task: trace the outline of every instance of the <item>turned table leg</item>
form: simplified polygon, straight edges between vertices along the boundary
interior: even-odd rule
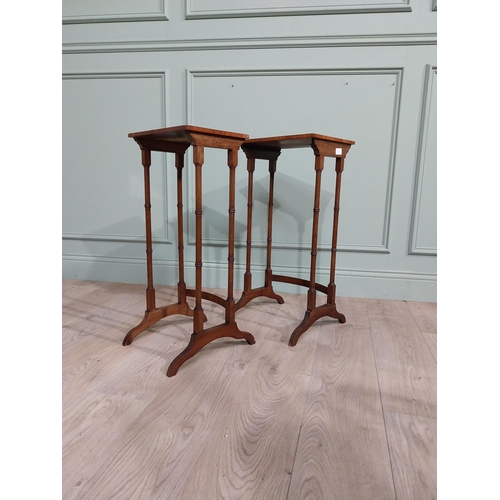
[[[312,233],[311,254],[310,273],[309,288],[307,294],[307,308],[303,319],[300,325],[295,329],[290,338],[289,345],[294,346],[297,342],[299,338],[311,325],[315,320],[313,312],[316,308],[316,265],[317,253],[318,231],[320,207],[321,177],[324,166],[324,156],[317,155],[315,161],[315,170],[316,174],[313,212]]]
[[[146,245],[147,277],[146,302],[146,310],[142,321],[128,332],[122,343],[124,346],[130,345],[135,338],[141,333],[163,318],[171,315],[180,314],[192,317],[194,312],[189,306],[186,299],[186,285],[184,281],[184,252],[183,239],[182,186],[182,171],[184,163],[184,152],[176,152],[177,181],[178,231],[179,272],[178,293],[178,303],[156,308],[155,290],[153,284],[153,271],[151,213],[150,179],[151,151],[142,149],[142,161],[144,169],[145,207]]]
[[[265,292],[263,295],[273,299],[276,299],[278,303],[283,304],[284,302],[283,298],[275,293],[272,286],[272,272],[271,263],[272,241],[273,212],[274,206],[274,180],[277,160],[272,158],[269,162],[269,169],[270,177],[269,190],[268,213],[267,243],[266,254],[266,263],[264,287]]]
[[[192,357],[207,344],[218,338],[227,337],[246,340],[248,344],[254,344],[255,340],[252,334],[240,330],[235,321],[235,304],[233,295],[234,281],[235,200],[235,169],[237,165],[237,149],[228,149],[229,182],[228,237],[228,294],[226,300],[218,300],[219,303],[223,303],[225,308],[225,323],[205,330],[203,328],[203,319],[204,315],[201,302],[203,296],[210,299],[211,294],[202,292],[202,181],[203,147],[195,146],[193,154],[196,172],[195,182],[196,200],[196,207],[195,211],[196,219],[196,282],[195,293],[194,326],[189,344],[172,362],[167,371],[167,376],[171,377],[175,375],[182,364]]]
[[[146,310],[143,320],[135,327],[128,332],[123,341],[123,345],[129,345],[135,337],[148,328],[158,320],[154,312],[156,308],[155,301],[155,292],[153,284],[152,240],[151,217],[150,177],[151,155],[151,151],[143,149],[141,149],[143,169],[144,167],[145,213],[146,241],[147,284],[146,295]]]
[[[331,259],[330,266],[330,280],[328,285],[327,300],[327,304],[331,305],[336,309],[336,291],[335,278],[336,266],[337,244],[338,223],[339,219],[341,183],[341,178],[344,167],[344,158],[336,158],[336,182],[334,206],[332,237]],[[346,319],[344,315],[338,312],[337,312],[340,323],[345,323]]]
[[[324,168],[324,157],[317,154],[315,164],[316,176],[313,215],[311,262],[309,288],[307,295],[307,308],[303,319],[293,332],[289,340],[289,346],[295,346],[301,335],[316,321],[322,317],[328,316],[337,319],[342,323],[346,321],[345,316],[336,310],[335,299],[335,286],[334,281],[338,218],[340,194],[340,174],[339,170],[341,163],[343,166],[343,159],[336,159],[336,168],[337,174],[332,243],[332,255],[330,273],[330,282],[327,288],[327,304],[316,308],[316,295],[318,286],[316,283],[316,268],[318,237],[318,231],[320,207],[321,175]]]
[[[248,180],[247,228],[246,257],[246,271],[244,277],[244,290],[236,306],[237,310],[243,307],[253,299],[262,296],[274,299],[282,305],[284,302],[283,298],[274,292],[272,285],[271,252],[272,250],[272,229],[274,198],[274,177],[276,170],[276,163],[279,153],[272,155],[269,161],[270,184],[269,185],[268,218],[266,250],[266,267],[263,287],[252,289],[251,260],[251,247],[253,200],[253,173],[255,169],[255,157],[249,155],[247,160]]]
[[[255,157],[248,157],[247,161],[248,181],[247,222],[246,256],[246,268],[244,276],[244,287],[242,295],[239,302],[237,303],[237,307],[241,307],[249,301],[244,299],[251,292],[252,286],[251,261],[252,230],[253,202],[253,176],[255,169]]]
[[[289,340],[289,345],[294,346],[302,334],[316,321],[322,317],[327,316],[337,319],[344,324],[346,317],[337,311],[335,303],[335,275],[337,244],[337,235],[340,204],[340,194],[341,176],[344,166],[344,159],[354,141],[310,133],[250,139],[245,141],[242,147],[248,159],[249,183],[253,183],[253,172],[256,159],[269,159],[270,182],[269,197],[267,257],[264,288],[251,289],[250,259],[251,243],[251,229],[248,227],[247,252],[247,264],[244,291],[236,308],[242,307],[252,299],[272,291],[272,282],[280,282],[308,288],[306,310],[302,321],[293,332]],[[271,267],[272,216],[274,179],[277,159],[283,149],[306,148],[312,148],[315,156],[315,170],[316,174],[313,213],[311,252],[311,263],[309,280],[291,276],[272,274]],[[336,158],[336,179],[330,274],[329,284],[326,286],[316,282],[321,184],[321,180],[325,157]],[[326,304],[317,307],[316,302],[317,291],[327,296]],[[251,185],[249,185],[249,198],[248,210],[251,211],[253,206]],[[248,224],[251,225],[251,217],[249,213]],[[273,296],[280,302],[278,296]]]

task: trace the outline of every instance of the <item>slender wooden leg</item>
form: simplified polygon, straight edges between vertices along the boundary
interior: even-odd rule
[[[184,314],[193,318],[194,312],[188,305],[187,300],[186,285],[184,275],[185,266],[184,263],[184,237],[183,214],[183,204],[182,181],[182,172],[184,165],[184,152],[180,153],[176,153],[177,185],[177,204],[178,226],[178,265],[179,271],[178,294],[178,305],[185,305],[186,311]],[[204,321],[207,321],[206,315],[204,315]]]
[[[146,308],[144,317],[141,323],[128,332],[123,341],[123,345],[129,345],[133,340],[139,334],[157,321],[153,321],[151,314],[156,308],[155,299],[155,290],[153,284],[152,234],[151,223],[151,207],[150,184],[151,151],[142,148],[141,152],[144,171],[145,213],[146,239],[146,251],[147,273]]]
[[[272,272],[271,263],[272,241],[273,214],[274,202],[274,178],[276,170],[277,159],[273,159],[269,161],[269,167],[270,179],[269,190],[268,213],[268,225],[267,240],[266,265],[264,287],[267,291],[266,296],[276,299],[279,304],[284,304],[284,299],[275,293],[272,287]]]
[[[204,148],[201,146],[194,146],[193,151],[193,158],[195,166],[195,190],[196,202],[195,211],[196,227],[195,274],[195,298],[194,321],[194,334],[198,335],[202,333],[203,329],[202,289],[202,216],[203,212],[202,199],[202,166],[204,162]]]
[[[228,276],[227,303],[225,319],[226,323],[234,323],[235,319],[234,282],[234,262],[235,228],[235,172],[237,164],[237,160],[238,150],[228,150],[229,182],[229,197],[228,220]]]
[[[193,311],[189,306],[186,299],[186,287],[184,280],[183,237],[182,202],[182,172],[184,153],[176,153],[177,181],[178,208],[179,240],[179,272],[178,295],[178,303],[157,308],[153,283],[152,235],[151,220],[150,172],[151,160],[151,152],[148,150],[142,150],[142,161],[144,168],[145,206],[147,278],[146,301],[146,310],[142,321],[128,332],[122,342],[123,346],[130,345],[138,335],[163,318],[170,315],[179,314],[189,316],[193,316]]]
[[[336,183],[334,207],[334,212],[332,236],[331,263],[330,264],[330,281],[328,286],[327,299],[327,303],[335,307],[336,310],[336,293],[335,276],[336,264],[337,242],[338,225],[340,206],[341,177],[344,167],[344,158],[336,158]],[[345,316],[337,311],[338,318],[340,323],[345,323],[346,320]]]
[[[318,232],[320,205],[321,181],[321,177],[324,166],[324,156],[316,156],[315,168],[316,174],[314,203],[313,212],[312,235],[310,274],[310,285],[307,296],[307,311],[310,312],[316,307],[316,290],[315,286],[316,280],[316,266],[317,254]]]
[[[316,280],[316,263],[317,253],[318,231],[320,204],[321,180],[321,176],[324,165],[324,156],[317,154],[315,162],[315,169],[316,173],[314,202],[313,211],[312,234],[310,274],[309,287],[307,295],[307,307],[306,312],[302,321],[292,334],[289,341],[289,346],[294,346],[297,342],[299,338],[311,325],[314,322],[311,314],[316,308],[316,290],[315,286]]]
[[[249,156],[247,169],[249,170],[248,205],[247,228],[247,254],[246,269],[244,285],[244,290],[240,299],[236,305],[237,310],[243,307],[253,299],[262,296],[277,300],[280,305],[284,303],[283,298],[275,293],[272,286],[271,252],[272,246],[272,228],[274,197],[274,175],[276,171],[276,159],[269,159],[269,166],[270,178],[269,191],[268,214],[267,249],[266,266],[264,282],[264,286],[252,290],[251,285],[250,258],[251,250],[251,232],[253,200],[253,191],[252,187],[253,181],[253,172],[255,168],[255,158]]]
[[[246,268],[244,276],[244,287],[242,295],[239,302],[237,303],[237,307],[243,302],[247,294],[251,293],[252,285],[251,263],[252,227],[253,203],[253,176],[255,168],[255,157],[247,157],[248,184],[247,218],[247,229],[246,252]]]
[[[178,355],[170,365],[167,371],[167,376],[174,376],[181,364],[194,355],[201,347],[195,349],[198,343],[198,338],[203,332],[204,313],[202,306],[202,216],[203,212],[202,197],[202,166],[204,162],[204,146],[193,146],[193,161],[195,165],[195,195],[196,199],[195,210],[196,231],[195,252],[195,303],[193,323],[193,332],[189,343],[185,350]]]
[[[186,302],[186,284],[184,278],[184,242],[183,219],[183,204],[182,181],[182,170],[184,166],[184,154],[176,153],[177,184],[177,204],[178,226],[178,266],[179,270],[178,293],[178,303]]]
[[[327,304],[316,308],[316,265],[320,203],[321,173],[324,167],[324,157],[320,155],[316,157],[316,178],[313,224],[310,279],[307,300],[307,309],[302,321],[293,332],[289,340],[289,346],[295,346],[301,335],[316,321],[321,318],[326,316],[338,319],[341,323],[345,323],[345,317],[336,310],[335,303],[331,301],[334,297],[334,280],[336,245],[338,217],[338,209],[340,193],[340,178],[338,174],[339,162],[338,158],[336,164],[337,176],[334,219],[333,240],[332,248],[335,248],[335,252],[332,251],[332,259],[333,265],[330,272],[330,281],[327,291]]]
[[[146,301],[147,305],[146,310],[151,311],[156,308],[155,299],[155,291],[153,283],[153,260],[152,256],[153,252],[152,245],[151,209],[150,182],[150,175],[151,155],[150,151],[143,150],[144,181],[145,187],[145,211],[146,233],[146,249],[147,271],[147,278]]]
[[[246,340],[248,344],[254,344],[255,340],[252,334],[239,330],[235,320],[235,304],[233,295],[234,277],[235,201],[235,169],[237,165],[237,156],[238,150],[228,150],[228,164],[230,169],[229,190],[229,203],[228,266],[228,294],[225,306],[226,311],[224,324],[203,330],[203,311],[201,306],[202,292],[202,278],[201,274],[202,260],[202,184],[201,169],[203,162],[203,148],[194,146],[194,160],[196,169],[196,278],[195,299],[196,303],[194,313],[194,330],[188,345],[172,362],[167,371],[167,376],[171,377],[175,375],[182,364],[193,356],[206,345],[216,339],[223,337],[229,337]]]

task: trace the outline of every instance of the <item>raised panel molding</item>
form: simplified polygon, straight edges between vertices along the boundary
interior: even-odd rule
[[[289,0],[285,2],[277,0],[241,0],[231,2],[232,7],[226,8],[227,3],[223,0],[185,0],[186,19],[204,19],[283,16],[298,15],[358,14],[375,13],[411,12],[410,0],[388,0],[384,1],[368,0],[314,0],[304,7],[304,2],[300,0]]]
[[[420,128],[418,141],[416,166],[411,217],[410,224],[409,255],[426,255],[437,256],[437,248],[420,246],[418,240],[418,231],[421,221],[422,195],[426,164],[425,159],[430,121],[432,99],[435,98],[436,87],[435,85],[437,72],[437,68],[427,64],[422,103],[422,107],[420,115]]]
[[[437,37],[435,33],[416,33],[412,34],[358,35],[282,37],[223,38],[213,39],[167,40],[155,41],[104,42],[63,43],[63,54],[157,52],[191,51],[212,50],[232,50],[276,48],[289,48],[358,47],[376,47],[433,45],[437,45]]]
[[[143,0],[140,2],[132,2],[134,8],[130,9],[126,9],[126,4],[131,2],[118,2],[111,0],[96,0],[92,1],[72,0],[64,0],[62,4],[62,9],[63,13],[62,20],[62,24],[76,24],[99,23],[154,21],[168,21],[167,10],[167,4],[168,0]],[[137,4],[142,5],[142,10],[138,12],[134,11]]]
[[[295,76],[336,75],[396,75],[394,112],[392,120],[391,139],[388,172],[386,184],[386,193],[385,208],[382,233],[380,237],[382,243],[375,243],[371,245],[350,244],[338,245],[338,252],[354,252],[382,254],[391,253],[388,246],[389,238],[389,224],[391,212],[394,170],[401,95],[401,85],[403,68],[360,68],[347,70],[331,69],[294,69],[272,70],[235,70],[227,69],[206,71],[202,70],[187,70],[186,115],[189,123],[193,125],[193,82],[195,78],[203,77],[264,76]],[[191,205],[191,197],[188,197],[187,203],[189,215],[187,221],[188,244],[193,245],[195,241],[194,220],[194,209]],[[273,248],[280,249],[306,250],[310,249],[310,243],[291,244],[273,239]],[[203,238],[203,244],[218,246],[226,246],[228,241],[211,238]],[[189,170],[186,175],[189,192],[195,192]],[[251,241],[253,246],[262,248],[266,246],[266,241],[256,239]],[[318,243],[318,250],[331,251],[331,244],[324,244]],[[244,246],[246,241],[236,241],[235,246]]]
[[[166,72],[130,72],[118,73],[65,73],[61,76],[63,80],[91,80],[114,79],[144,79],[155,78],[161,80],[162,94],[160,98],[162,105],[162,126],[166,126],[167,78]],[[112,242],[132,242],[143,243],[146,241],[144,235],[132,235],[109,233],[84,233],[63,231],[62,236],[62,240],[78,240]],[[165,229],[163,236],[153,235],[153,243],[160,243],[171,244],[172,242],[169,237],[168,232],[168,209],[167,196],[163,196],[163,208],[161,212],[165,216],[162,221],[162,225]],[[167,186],[166,176],[167,174],[166,155],[161,155],[162,186]],[[140,166],[140,161],[139,148],[137,148],[137,159],[138,169]]]

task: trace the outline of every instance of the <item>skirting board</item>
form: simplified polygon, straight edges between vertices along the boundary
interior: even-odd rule
[[[433,302],[437,302],[437,275],[380,271],[344,270],[338,269],[336,274],[337,296]],[[115,258],[111,259],[81,256],[64,256],[62,266],[62,279],[73,279],[146,284],[146,262],[138,259]],[[227,288],[227,272],[221,263],[203,262],[203,288]],[[154,285],[176,285],[178,277],[177,261],[163,261],[154,264]],[[299,277],[308,280],[308,269],[298,270],[273,266],[273,273]],[[293,293],[306,293],[306,288],[276,282],[273,287],[277,291]],[[237,265],[235,269],[235,296],[239,298],[239,291],[243,286],[244,267]],[[257,287],[263,285],[264,269],[261,265],[252,267],[253,286]],[[186,262],[185,275],[187,287],[194,287],[195,277],[194,263]],[[325,269],[317,269],[317,282],[327,286],[330,272]]]

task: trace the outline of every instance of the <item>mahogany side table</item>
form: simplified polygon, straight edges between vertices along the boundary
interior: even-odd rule
[[[193,356],[206,345],[216,339],[223,337],[229,337],[246,340],[250,344],[256,343],[253,335],[239,329],[235,320],[236,309],[233,294],[234,269],[235,207],[235,171],[238,161],[238,151],[247,135],[187,125],[133,133],[128,135],[138,143],[142,153],[142,164],[144,168],[146,243],[147,273],[146,308],[143,320],[128,332],[123,341],[123,345],[130,345],[135,337],[164,317],[177,314],[193,317],[193,332],[187,347],[172,362],[167,371],[167,376],[174,376],[182,364]],[[179,281],[177,286],[178,298],[177,303],[160,307],[156,307],[153,272],[150,185],[151,150],[175,154],[177,174],[177,186]],[[226,299],[202,290],[202,167],[204,163],[204,147],[224,149],[228,150],[229,182],[228,237],[228,286]],[[193,162],[195,166],[195,188],[196,202],[195,211],[196,223],[195,252],[195,290],[187,289],[184,279],[183,214],[182,191],[182,175],[185,153],[190,146],[193,148]],[[207,320],[202,307],[202,299],[212,301],[225,308],[225,322],[207,329],[202,324]],[[189,307],[186,297],[195,297],[194,310]]]
[[[344,159],[354,141],[316,134],[295,135],[250,139],[241,146],[247,157],[248,183],[248,194],[246,268],[243,293],[236,306],[238,310],[256,297],[263,296],[271,298],[283,304],[283,299],[273,291],[272,282],[281,282],[308,287],[307,300],[307,308],[302,321],[294,330],[289,340],[289,346],[295,346],[301,335],[316,321],[325,316],[337,319],[343,324],[346,320],[345,316],[337,311],[335,300],[336,289],[335,280],[338,224],[340,205],[341,176],[344,169]],[[271,267],[272,229],[274,178],[278,157],[283,149],[300,148],[311,147],[315,156],[314,168],[316,173],[312,229],[310,280],[304,280],[296,277],[273,274]],[[253,175],[256,159],[268,160],[270,176],[268,218],[267,259],[264,286],[259,288],[251,288],[251,244],[253,197]],[[321,178],[325,157],[335,157],[336,180],[329,284],[325,286],[316,282],[316,264],[318,241],[318,230],[320,206]],[[323,306],[316,307],[316,291],[326,293],[327,301]]]

